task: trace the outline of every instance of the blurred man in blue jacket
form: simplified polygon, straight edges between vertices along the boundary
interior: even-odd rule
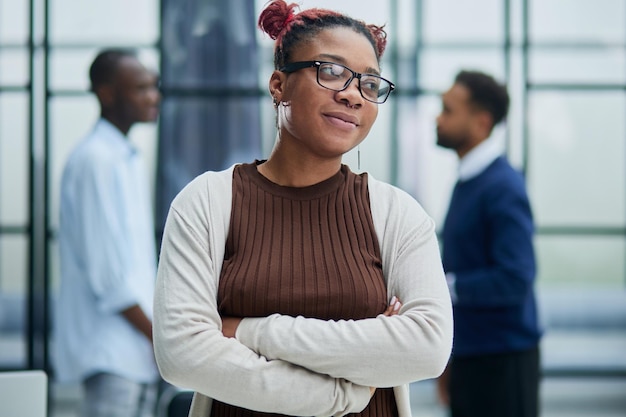
[[[506,117],[509,106],[508,90],[489,75],[474,71],[460,71],[453,85],[442,97],[442,110],[437,119],[437,145],[454,150],[459,158],[459,176],[451,198],[442,233],[443,263],[453,303],[455,332],[452,358],[438,384],[440,399],[450,407],[452,417],[534,417],[538,415],[540,368],[539,345],[541,331],[539,327],[534,290],[536,268],[533,244],[534,224],[523,176],[511,166],[491,136],[493,128]]]

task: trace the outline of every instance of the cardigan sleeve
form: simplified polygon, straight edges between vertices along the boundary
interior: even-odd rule
[[[237,339],[264,357],[284,360],[323,374],[346,379],[358,384],[379,387],[388,387],[439,376],[448,361],[452,340],[452,315],[450,299],[442,267],[434,223],[412,198],[396,189],[384,186],[381,192],[378,187],[370,187],[373,217],[381,245],[384,272],[387,280],[389,296],[395,295],[404,303],[399,315],[389,317],[381,315],[372,319],[329,321],[299,317],[291,317],[276,314],[266,318],[245,318],[237,329]]]
[[[258,354],[234,339],[224,337],[221,331],[221,321],[217,308],[217,290],[230,207],[222,203],[230,189],[208,189],[207,178],[201,178],[185,188],[173,203],[166,222],[158,270],[154,309],[154,334],[155,356],[163,378],[174,385],[190,389],[217,400],[252,410],[298,416],[330,416],[362,411],[371,398],[369,387],[357,385],[352,382],[308,370],[283,360],[268,358]]]

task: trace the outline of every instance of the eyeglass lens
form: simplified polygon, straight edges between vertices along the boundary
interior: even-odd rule
[[[355,76],[350,69],[339,64],[331,63],[321,63],[318,68],[318,81],[323,87],[338,91],[345,89]],[[390,91],[390,83],[379,76],[367,74],[362,74],[359,80],[359,88],[364,98],[372,102],[381,103],[385,101]]]

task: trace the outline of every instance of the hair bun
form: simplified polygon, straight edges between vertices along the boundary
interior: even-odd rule
[[[269,35],[271,39],[276,40],[285,30],[291,21],[293,21],[295,16],[294,11],[298,6],[296,3],[287,4],[284,0],[273,0],[262,12],[259,17],[258,24],[259,28]]]

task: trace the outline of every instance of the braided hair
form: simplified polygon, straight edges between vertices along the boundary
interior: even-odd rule
[[[383,55],[386,45],[386,33],[382,26],[371,25],[332,10],[317,8],[313,8],[294,13],[298,5],[294,3],[289,4],[282,0],[272,0],[261,13],[258,22],[259,28],[269,35],[271,39],[275,40],[274,59],[274,68],[278,69],[290,62],[292,51],[302,42],[314,37],[323,30],[336,27],[346,27],[364,35],[373,46],[378,62]]]

